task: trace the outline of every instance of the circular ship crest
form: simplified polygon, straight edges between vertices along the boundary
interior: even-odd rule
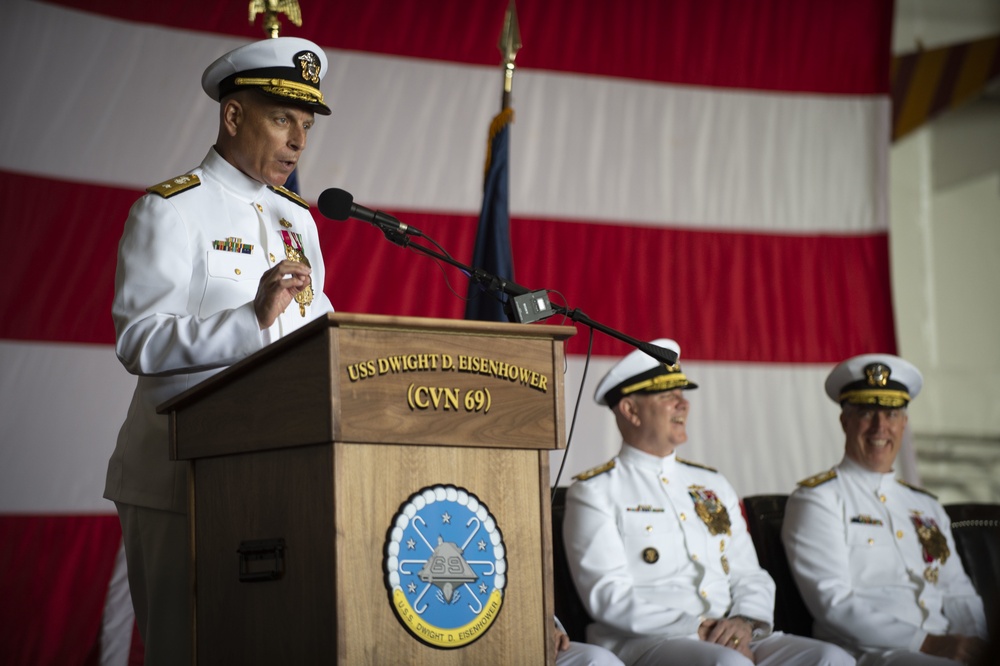
[[[506,555],[502,535],[487,507],[466,489],[440,485],[422,489],[410,497],[395,515],[386,545],[384,564],[387,585],[394,610],[402,623],[413,636],[430,646],[447,649],[462,647],[478,639],[487,632],[501,609],[506,581]]]

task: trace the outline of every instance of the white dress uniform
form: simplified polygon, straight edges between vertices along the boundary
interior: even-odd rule
[[[594,623],[588,627],[588,640],[614,651],[625,663],[688,664],[705,663],[750,664],[737,650],[698,640],[698,627],[707,619],[744,616],[768,627],[772,625],[776,584],[760,566],[740,508],[739,497],[724,476],[710,468],[678,459],[675,453],[662,459],[625,444],[615,460],[582,476],[567,491],[564,536],[568,560],[575,585]],[[759,664],[777,663],[796,664],[854,663],[842,650],[820,642],[766,630],[756,632],[751,647]]]
[[[237,169],[213,148],[196,170],[153,187],[131,208],[119,247],[112,312],[116,330],[116,353],[128,371],[140,377],[109,464],[104,496],[115,502],[122,526],[130,590],[148,666],[190,663],[193,655],[192,583],[187,515],[189,463],[169,461],[167,417],[156,413],[156,406],[333,309],[323,291],[325,272],[315,223],[304,200],[284,188],[266,186]],[[331,114],[319,86],[328,64],[324,52],[307,39],[280,37],[246,44],[219,57],[203,73],[202,86],[208,96],[220,103],[230,95],[251,90],[257,100],[323,115]],[[300,291],[267,330],[261,332],[254,305],[262,274],[285,258],[311,265],[311,286]],[[276,159],[278,141],[285,140],[285,160],[304,149],[302,126],[293,135],[269,134],[270,146],[249,132],[234,133],[241,119],[259,115],[252,106],[220,118],[220,139],[237,161],[270,150],[269,159]],[[287,397],[289,387],[277,387]]]
[[[987,637],[984,607],[963,568],[952,537],[949,516],[932,495],[896,480],[893,475],[870,471],[846,457],[835,469],[802,482],[787,501],[782,536],[794,577],[814,620],[814,635],[843,646],[865,660],[883,661],[891,651],[918,652],[927,634],[960,634]]]
[[[108,469],[105,498],[126,504],[187,513],[187,463],[168,460],[167,416],[156,414],[156,406],[334,308],[322,291],[325,273],[315,222],[305,202],[286,190],[273,189],[247,177],[212,149],[196,170],[167,184],[179,191],[166,197],[156,193],[145,194],[132,208],[120,243],[113,314],[117,337],[116,353],[128,371],[140,377]],[[253,304],[262,273],[286,257],[285,243],[300,244],[312,268],[313,301],[301,309],[294,300],[269,329],[260,331]]]
[[[243,174],[212,149],[197,170],[156,187],[139,200],[131,209],[120,244],[113,312],[118,357],[129,371],[140,376],[109,464],[104,497],[115,501],[122,524],[132,598],[146,650],[146,665],[190,663],[192,638],[187,533],[188,463],[169,461],[167,416],[156,413],[156,406],[332,309],[322,289],[326,276],[315,224],[306,203],[287,190],[269,188]],[[263,273],[286,257],[285,243],[311,263],[313,298],[309,304],[293,301],[268,330],[260,330],[253,303]]]

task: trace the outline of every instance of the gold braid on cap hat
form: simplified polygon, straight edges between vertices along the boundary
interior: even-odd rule
[[[688,385],[688,381],[685,374],[678,372],[667,374],[662,374],[622,388],[620,393],[624,396],[638,391],[661,392]]]
[[[250,78],[243,77],[235,79],[234,84],[238,86],[257,86],[262,88],[265,92],[305,102],[317,102],[325,105],[323,94],[317,88],[296,82],[277,78]]]
[[[846,391],[841,393],[839,397],[839,402],[844,403],[863,405],[876,405],[887,407],[896,408],[906,406],[911,399],[909,394],[905,391],[886,389],[859,389],[861,390]]]
[[[887,365],[880,363],[871,363],[864,368],[866,379],[850,384],[843,389],[839,396],[839,402],[864,405],[878,405],[884,407],[897,408],[907,405],[911,398],[906,388],[895,388],[889,387],[890,382],[891,370]],[[893,385],[903,387],[901,383],[893,381]]]

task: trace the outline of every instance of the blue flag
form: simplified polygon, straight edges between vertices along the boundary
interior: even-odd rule
[[[297,168],[289,175],[284,185],[285,188],[299,195],[299,188],[297,174]]]
[[[484,183],[484,194],[471,266],[510,281],[514,280],[509,218],[509,155],[510,125],[513,120],[513,110],[508,108],[496,116],[491,123]],[[476,282],[470,282],[465,313],[466,320],[499,321],[508,321],[502,302]]]

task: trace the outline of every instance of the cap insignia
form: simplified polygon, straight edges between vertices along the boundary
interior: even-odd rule
[[[887,386],[891,372],[889,367],[880,363],[874,363],[865,367],[865,373],[867,377],[868,385],[874,387],[883,387]]]
[[[146,192],[157,194],[164,198],[168,198],[187,190],[191,189],[200,185],[200,179],[197,175],[191,174],[179,176],[147,188]]]
[[[315,84],[319,84],[320,80],[321,63],[317,55],[309,51],[304,51],[296,54],[295,59],[299,64],[301,68],[302,78]]]
[[[798,485],[804,487],[813,488],[818,486],[837,477],[837,473],[835,469],[832,469],[825,471],[798,482]]]
[[[584,481],[609,471],[615,467],[616,461],[613,459],[602,465],[583,472],[573,477],[576,480]]]

